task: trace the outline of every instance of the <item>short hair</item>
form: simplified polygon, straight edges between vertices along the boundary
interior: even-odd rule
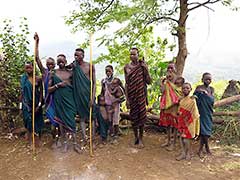
[[[133,47],[129,50],[136,50],[139,55],[139,51],[137,47]]]
[[[62,57],[66,59],[66,56],[64,54],[60,54],[56,57]]]
[[[176,79],[176,80],[181,79],[183,84],[185,83],[185,78],[181,76],[178,76]]]
[[[105,68],[105,69],[108,68],[112,69],[113,72],[113,66],[111,65],[107,65]]]
[[[203,73],[202,78],[204,78],[204,76],[208,75],[212,75],[208,72],[204,72],[206,73]]]
[[[46,58],[49,59],[55,62],[55,59],[51,57]]]
[[[32,65],[33,67],[33,62],[29,61],[28,61],[24,64],[27,65]]]
[[[183,85],[189,85],[190,87],[191,88],[192,88],[191,84],[188,82],[184,82]]]
[[[74,50],[76,51],[80,51],[84,54],[85,53],[83,49],[82,48],[78,48]]]

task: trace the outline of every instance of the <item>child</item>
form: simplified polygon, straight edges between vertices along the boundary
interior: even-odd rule
[[[179,161],[185,159],[190,160],[191,156],[190,155],[190,147],[191,143],[190,140],[199,135],[199,114],[195,99],[195,98],[190,97],[189,94],[192,90],[191,85],[190,83],[184,83],[182,87],[183,98],[180,101],[178,109],[178,130],[180,134],[180,141],[182,152],[180,156],[175,159]]]
[[[167,142],[161,145],[163,147],[167,147],[167,150],[172,151],[175,147],[177,130],[176,132],[177,124],[177,111],[179,99],[180,95],[177,93],[176,89],[176,85],[174,84],[176,79],[176,73],[175,64],[171,63],[168,65],[167,72],[167,76],[165,80],[163,80],[161,85],[162,95],[160,102],[160,110],[161,108],[159,125],[167,127]],[[171,137],[173,134],[173,141],[171,141]]]
[[[25,65],[25,74],[22,75],[21,80],[21,98],[22,104],[23,118],[25,127],[28,131],[28,136],[29,144],[31,144],[31,133],[33,133],[32,124],[32,105],[33,101],[32,97],[33,70],[33,66],[32,62],[27,62]],[[40,142],[40,139],[41,131],[44,125],[43,118],[42,110],[43,94],[42,82],[41,78],[37,77],[36,76],[35,89],[35,125],[34,130],[35,134],[39,137],[35,140],[38,146]]]
[[[114,78],[112,82],[110,92],[113,97],[112,102],[112,123],[114,132],[114,136],[117,137],[118,137],[119,131],[119,119],[120,109],[120,105],[124,100],[124,89],[122,89],[121,83],[120,79],[116,78]]]
[[[97,121],[99,126],[98,128],[101,138],[101,143],[104,144],[105,144],[107,140],[108,130],[109,125],[107,113],[105,106],[105,101],[104,96],[99,95],[97,99],[98,101],[98,103],[96,107],[97,117]]]
[[[204,73],[202,76],[202,80],[203,84],[198,86],[197,87],[194,93],[197,97],[197,104],[200,115],[200,145],[198,153],[198,154],[201,158],[201,156],[204,144],[205,145],[206,153],[209,155],[211,155],[210,149],[208,144],[208,140],[211,135],[212,131],[212,117],[213,113],[214,97],[214,88],[210,86],[212,79],[212,77],[210,73]]]

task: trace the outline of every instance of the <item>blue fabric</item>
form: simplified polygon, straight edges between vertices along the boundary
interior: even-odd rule
[[[197,91],[193,94],[197,96],[197,104],[200,116],[200,134],[202,135],[206,135],[210,136],[212,133],[212,125],[213,127],[212,119],[213,113],[214,97],[212,96],[210,96],[202,92]]]
[[[58,125],[58,124],[57,122],[56,124],[55,115],[54,98],[53,93],[49,93],[48,90],[48,86],[50,85],[48,85],[51,72],[47,69],[45,70],[44,81],[45,95],[45,99],[46,115],[47,117],[50,121],[53,126],[57,127]]]
[[[23,74],[21,78],[21,87],[22,97],[22,101],[23,107],[22,105],[23,117],[24,125],[26,129],[28,129],[29,132],[32,132],[32,102],[33,104],[32,97],[32,85],[28,78],[27,74]],[[36,133],[40,133],[44,125],[43,117],[42,113],[42,109],[38,109],[40,110],[36,113],[35,114],[35,125],[34,130]],[[36,89],[35,94],[35,107],[37,107],[39,103],[40,95],[40,91],[37,87]]]

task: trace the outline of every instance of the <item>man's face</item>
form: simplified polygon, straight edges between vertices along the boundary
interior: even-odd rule
[[[57,65],[60,67],[58,68],[62,68],[65,67],[66,61],[66,59],[62,56],[58,56],[57,59]]]
[[[209,85],[211,84],[212,80],[212,76],[210,74],[206,74],[203,78],[202,80],[204,84],[208,86]]]
[[[175,72],[176,71],[175,64],[172,63],[168,65],[167,70],[169,72]]]
[[[130,49],[130,58],[133,62],[134,61],[138,60],[138,51],[136,49],[132,49],[131,51]]]
[[[53,70],[55,67],[55,62],[51,59],[47,59],[46,64],[46,65],[48,69],[49,70]]]
[[[190,85],[188,84],[183,84],[182,89],[182,93],[183,91],[184,96],[188,96],[191,91],[192,90]]]
[[[33,72],[33,68],[32,64],[26,64],[25,67],[25,72],[28,74],[32,74]]]
[[[81,51],[75,51],[74,55],[75,59],[75,60],[80,61],[78,60],[83,60],[84,56],[84,53]]]
[[[107,77],[111,77],[113,73],[113,70],[109,67],[108,66],[105,70],[105,72],[107,76]]]

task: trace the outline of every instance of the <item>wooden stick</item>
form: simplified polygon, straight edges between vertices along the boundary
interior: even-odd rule
[[[218,112],[214,112],[213,115],[216,116],[240,116],[240,111],[222,111]]]
[[[214,103],[214,107],[218,107],[228,104],[238,101],[240,101],[240,95],[237,95],[230,97],[222,99],[222,100],[217,101]]]
[[[37,50],[37,42],[35,41],[34,55],[33,66],[33,74],[32,89],[32,145],[33,155],[35,155],[35,93],[36,89],[35,91],[36,77],[36,68],[35,64],[36,64],[35,62]]]
[[[92,59],[93,50],[92,47],[92,36],[93,36],[91,32],[90,34],[90,102],[93,102],[93,80]],[[89,147],[90,151],[90,156],[93,156],[93,151],[92,136],[92,103],[90,106],[89,118],[90,134],[90,149]]]

